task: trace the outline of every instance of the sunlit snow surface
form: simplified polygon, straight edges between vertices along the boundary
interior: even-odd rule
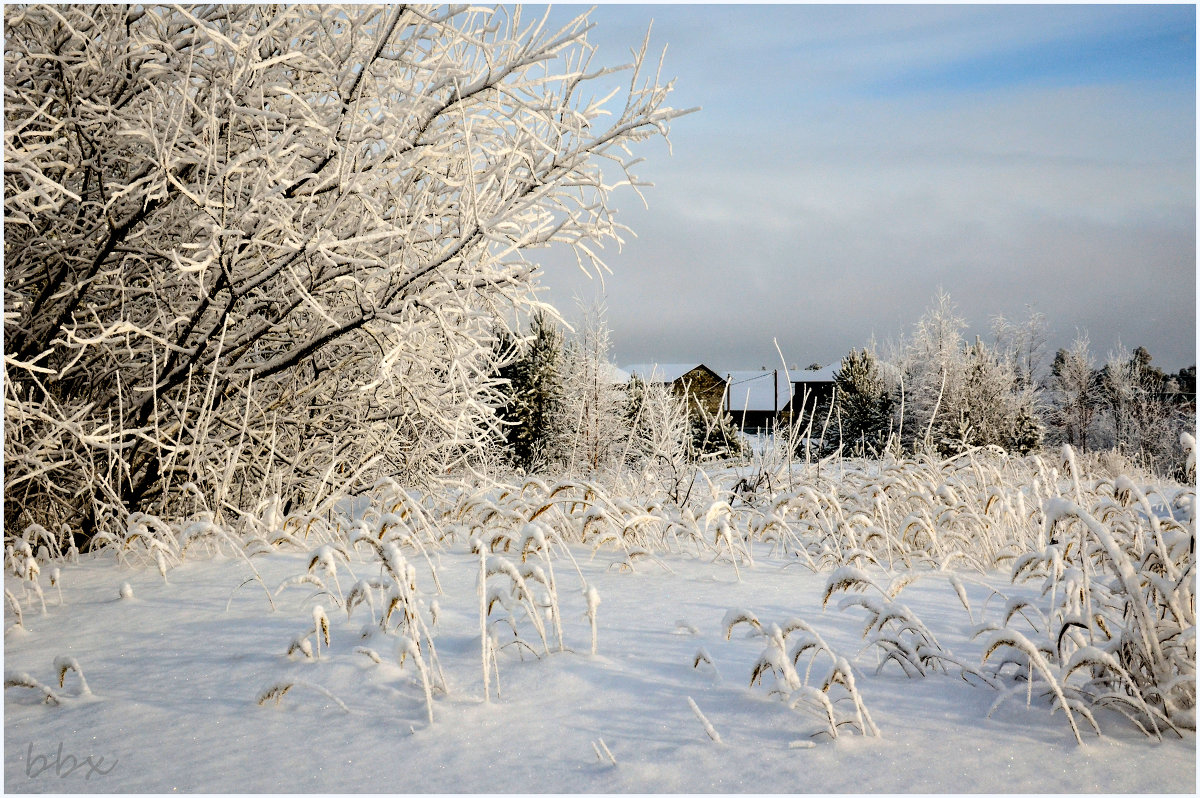
[[[241,559],[192,557],[162,580],[156,570],[117,566],[111,554],[85,555],[80,565],[60,565],[64,608],[49,590],[47,615],[25,609],[27,632],[13,629],[5,637],[5,670],[28,674],[65,697],[59,706],[45,705],[33,690],[11,687],[5,693],[5,790],[11,792],[211,791],[418,792],[1195,792],[1195,735],[1153,742],[1113,712],[1096,710],[1103,738],[1085,730],[1085,746],[1077,746],[1062,715],[1038,697],[1012,699],[986,717],[998,693],[950,674],[909,679],[893,664],[876,673],[877,648],[862,649],[863,610],[820,606],[825,577],[756,549],[756,563],[739,569],[682,554],[638,562],[633,573],[615,567],[616,554],[572,548],[585,580],[598,594],[599,654],[591,657],[587,604],[578,575],[563,558],[555,560],[567,652],[535,658],[511,645],[498,654],[500,694],[483,703],[477,592],[478,560],[461,540],[434,556],[444,594],[436,596],[428,566],[416,557],[417,587],[427,605],[439,605],[434,640],[450,692],[436,695],[431,726],[416,669],[397,665],[395,638],[378,635],[364,642],[359,634],[372,620],[364,605],[351,618],[307,585],[284,589],[271,613],[265,594]],[[815,717],[769,696],[769,685],[748,686],[764,642],[741,624],[726,642],[721,619],[733,608],[749,610],[766,624],[798,617],[810,623],[838,653],[854,662],[858,690],[883,736],[865,738],[849,728],[831,742]],[[970,638],[972,622],[945,579],[929,578],[906,588],[902,600],[954,653],[978,664],[982,643]],[[331,625],[331,645],[314,662],[284,655],[291,641],[311,628],[316,605],[325,606]],[[268,587],[304,572],[312,555],[296,551],[254,558]],[[55,657],[75,657],[94,696],[82,696],[74,672],[58,687]],[[278,702],[256,703],[263,691],[279,682],[299,682]],[[379,566],[356,561],[340,581],[345,590]],[[969,602],[978,617],[989,591],[968,583]],[[710,722],[723,744],[711,740],[688,698]],[[354,650],[362,645],[378,651],[382,665]],[[701,648],[712,661],[691,667]],[[1014,591],[1002,574],[992,584]]]

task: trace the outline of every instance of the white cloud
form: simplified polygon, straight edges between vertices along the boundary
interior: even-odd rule
[[[948,290],[979,333],[996,312],[1019,317],[1030,302],[1047,314],[1057,333],[1053,345],[1067,345],[1078,327],[1088,328],[1098,351],[1120,338],[1132,346],[1144,343],[1162,364],[1175,369],[1195,362],[1196,213],[1195,98],[1154,82],[1071,87],[1022,84],[1001,89],[877,98],[852,93],[804,95],[804,87],[829,82],[862,82],[897,64],[916,70],[1026,43],[1077,35],[1078,9],[1039,9],[1034,29],[1011,14],[966,8],[873,8],[863,17],[838,9],[805,9],[806,28],[734,24],[712,31],[713,20],[798,15],[798,10],[713,8],[672,26],[696,38],[672,39],[672,54],[707,83],[680,84],[681,104],[706,103],[707,109],[676,124],[673,159],[656,147],[642,171],[658,185],[648,192],[649,212],[627,196],[620,213],[639,235],[612,262],[607,288],[618,356],[633,360],[728,357],[722,367],[756,366],[773,356],[772,336],[788,343],[796,360],[828,362],[872,336],[892,337],[915,321],[939,286]],[[593,290],[570,273],[551,270],[552,300],[565,307],[573,290]],[[1091,27],[1107,30],[1133,12],[1119,8],[1094,15]],[[760,57],[778,69],[747,81],[745,67]],[[733,106],[726,102],[739,84],[746,89]],[[766,96],[778,107],[752,107]],[[754,55],[755,35],[766,54]]]

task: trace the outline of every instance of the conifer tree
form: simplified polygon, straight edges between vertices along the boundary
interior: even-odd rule
[[[840,369],[834,374],[835,390],[834,418],[829,430],[830,443],[827,448],[834,449],[840,444],[847,453],[878,453],[886,443],[891,428],[893,400],[880,371],[878,363],[873,353],[865,347],[861,352],[852,349],[842,360]]]
[[[1116,352],[1110,354],[1108,361],[1097,375],[1100,437],[1104,443],[1139,459],[1143,465],[1159,471],[1168,471],[1182,460],[1184,455],[1178,442],[1180,432],[1195,430],[1194,415],[1171,400],[1173,384],[1159,367],[1151,365],[1152,357],[1144,347],[1138,347],[1132,354],[1119,345]]]
[[[504,425],[507,452],[513,465],[529,472],[542,468],[562,457],[564,392],[563,387],[563,335],[546,312],[538,310],[533,317],[528,339],[516,345],[517,355],[500,370],[500,376],[508,381],[507,403],[499,412]]]
[[[742,437],[730,414],[719,410],[713,415],[702,405],[694,401],[688,406],[691,438],[690,445],[691,456],[697,460],[745,457],[749,452],[749,446]]]

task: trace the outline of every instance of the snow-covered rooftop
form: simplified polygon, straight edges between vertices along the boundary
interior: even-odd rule
[[[636,375],[645,380],[650,381],[670,383],[702,364],[694,363],[640,363],[627,366],[625,370],[631,374]]]
[[[816,370],[798,369],[792,369],[790,373],[792,382],[833,382],[835,378],[834,375],[841,367],[840,360]]]
[[[722,376],[728,381],[728,409],[732,411],[769,411],[782,410],[791,399],[793,386],[786,371],[780,370],[776,380],[776,371],[739,371],[725,372]]]

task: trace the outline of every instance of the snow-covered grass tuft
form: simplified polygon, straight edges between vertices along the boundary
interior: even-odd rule
[[[28,674],[23,672],[5,672],[4,685],[6,690],[11,687],[22,687],[34,690],[42,694],[44,704],[57,705],[61,703],[60,697],[49,687],[38,681]]]
[[[763,627],[754,613],[743,609],[731,609],[723,616],[722,625],[725,640],[730,640],[733,628],[739,624],[746,623],[759,633],[763,633]]]
[[[850,663],[830,647],[811,625],[801,619],[792,619],[780,626],[773,623],[763,626],[753,614],[744,610],[732,610],[726,614],[723,624],[727,640],[733,626],[742,622],[750,624],[767,643],[752,669],[749,682],[751,687],[764,683],[764,678],[770,676],[773,682],[768,694],[780,697],[790,709],[806,709],[822,721],[822,728],[813,734],[824,733],[837,740],[841,726],[856,728],[863,736],[879,736],[879,731],[863,702]],[[801,657],[809,657],[802,675],[798,669]],[[815,668],[820,656],[826,665],[822,671]],[[789,637],[798,632],[790,650]]]
[[[771,625],[750,609],[731,609],[715,631],[741,652],[749,639],[763,643],[756,659],[745,662],[750,686],[817,720],[816,735],[879,734],[862,693],[878,702],[874,678],[950,679],[982,690],[981,722],[1016,698],[1066,724],[1077,741],[1122,719],[1154,740],[1189,735],[1195,727],[1194,488],[1097,470],[1094,460],[1064,449],[1056,458],[1009,457],[981,449],[947,459],[890,459],[868,464],[802,464],[738,491],[746,474],[714,466],[677,502],[634,479],[465,480],[457,490],[430,496],[383,479],[364,498],[323,515],[283,513],[277,501],[233,524],[216,522],[206,509],[178,523],[137,516],[94,553],[125,568],[169,570],[208,559],[237,564],[247,584],[270,572],[282,611],[298,614],[287,655],[332,676],[349,661],[372,662],[371,679],[394,678],[396,662],[405,676],[398,690],[411,691],[432,724],[438,698],[450,692],[439,653],[444,638],[455,661],[466,655],[482,682],[484,702],[500,701],[500,663],[514,682],[527,685],[528,672],[558,672],[573,655],[572,635],[599,668],[600,588],[620,607],[627,599],[622,590],[673,578],[674,567],[749,589],[763,565],[820,573],[811,600],[832,618],[861,619],[862,648],[851,658],[845,642],[800,619]],[[6,619],[22,640],[36,636],[22,625],[39,605],[42,579],[60,592],[52,611],[68,611],[61,582],[68,560],[43,570],[30,539],[6,544]],[[673,660],[721,687],[711,638],[683,619],[662,631],[698,639]],[[450,597],[461,587],[446,580],[446,565],[466,557],[474,577],[468,646],[464,646],[463,611]],[[263,703],[277,703],[295,681],[282,674]],[[240,592],[240,606],[276,607]],[[927,597],[945,588],[934,618]],[[48,557],[64,549],[41,542]],[[615,762],[596,742],[600,761]],[[506,707],[527,699],[516,691]],[[458,700],[437,718],[457,712]]]
[[[12,612],[15,620],[13,626],[8,628],[24,629],[24,623],[23,612],[20,603],[14,594],[6,588],[4,590],[6,605]]]
[[[293,653],[298,652],[302,654],[308,659],[314,659],[314,651],[312,643],[310,639],[311,632],[295,637],[291,642],[286,652],[286,656],[290,657]]]
[[[323,641],[326,648],[330,646],[330,629],[328,617],[325,613],[324,608],[319,605],[313,608],[312,616],[313,618],[313,634],[317,642],[316,653],[316,658],[320,659],[321,642]]]
[[[586,614],[589,622],[591,637],[591,651],[592,655],[596,655],[598,648],[597,613],[600,602],[599,594],[594,587],[590,586],[585,583],[583,591],[587,606]]]
[[[419,646],[412,638],[405,635],[401,636],[396,646],[396,653],[397,661],[402,665],[411,658],[417,670],[424,691],[428,722],[432,725],[434,721],[433,699],[429,673],[424,662]]]
[[[277,682],[269,686],[260,692],[256,699],[256,705],[263,706],[270,702],[277,707],[286,694],[295,687],[301,687],[319,693],[329,699],[344,712],[349,714],[350,710],[345,704],[326,688],[305,681],[295,680]]]
[[[719,734],[692,698],[688,695],[687,701],[693,713],[700,722],[706,733],[712,741],[718,744],[724,744]]]
[[[35,540],[45,530],[35,524],[26,529],[23,537],[6,542],[5,551],[5,572],[10,573],[19,581],[22,597],[32,603],[32,598],[37,597],[43,616],[46,612],[46,608],[43,591],[39,582],[41,570],[28,537]],[[16,617],[16,626],[23,627],[23,617],[17,596],[5,586],[6,598]]]
[[[83,671],[78,662],[74,657],[64,656],[55,657],[54,666],[58,674],[58,683],[60,688],[64,687],[65,675],[72,670],[76,675],[80,683],[80,694],[86,696],[91,696],[91,691],[84,676]]]
[[[50,572],[50,585],[56,589],[59,597],[59,606],[63,606],[65,602],[64,601],[62,592],[61,571],[59,567],[53,567]]]
[[[1196,468],[1197,452],[1197,444],[1194,436],[1186,432],[1182,432],[1180,438],[1181,444],[1185,453],[1185,460],[1184,473],[1185,479],[1192,483],[1195,483],[1197,474]]]
[[[875,672],[881,672],[889,662],[894,662],[909,678],[947,672],[952,665],[963,679],[970,682],[969,676],[989,686],[999,686],[991,676],[942,646],[931,630],[906,605],[894,600],[904,588],[918,580],[919,575],[903,574],[893,579],[886,589],[880,587],[865,574],[851,567],[838,568],[827,580],[822,601],[823,607],[835,592],[874,589],[878,594],[852,595],[838,603],[839,610],[857,607],[867,611],[867,621],[861,633],[868,647],[877,646],[883,654]],[[955,575],[936,572],[937,576],[945,576],[970,618],[970,607],[962,581]]]
[[[1087,719],[1099,734],[1090,707],[1103,706],[1121,713],[1148,736],[1159,737],[1163,731],[1195,730],[1196,668],[1194,570],[1195,520],[1190,511],[1195,492],[1192,486],[1155,506],[1144,489],[1126,476],[1086,483],[1079,476],[1073,450],[1064,446],[1064,461],[1071,471],[1070,497],[1048,496],[1043,505],[1043,545],[1017,558],[1012,567],[1012,581],[1032,581],[1041,585],[1041,604],[1011,606],[1002,621],[983,628],[990,633],[985,659],[1002,649],[1008,653],[993,666],[998,675],[1008,663],[1027,676],[1030,691],[1035,677],[1041,678],[1056,707],[1061,707],[1077,738],[1079,734],[1071,710]],[[1012,623],[1024,624],[1035,639],[1013,628]]]
[[[57,706],[68,700],[90,700],[93,695],[76,658],[68,656],[59,656],[54,659],[53,666],[56,672],[59,690],[65,687],[65,677],[68,671],[74,671],[79,681],[79,692],[74,696],[68,696],[42,683],[26,672],[6,671],[4,688],[21,687],[33,690],[41,694],[43,703]]]
[[[616,759],[602,738],[597,738],[592,744],[598,760],[603,763],[607,762],[613,766],[618,764]]]

